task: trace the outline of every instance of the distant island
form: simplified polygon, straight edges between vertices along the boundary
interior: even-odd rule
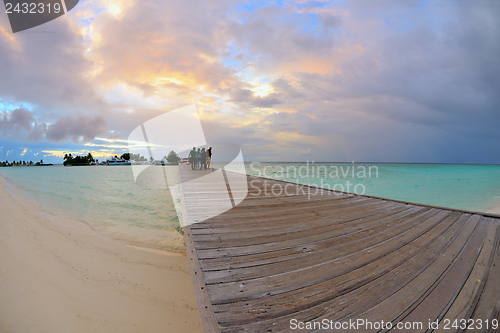
[[[63,158],[64,159],[63,166],[77,166],[100,165],[107,165],[106,161],[102,161],[99,164],[99,160],[94,158],[90,152],[86,155],[80,156],[75,156],[70,153],[65,154]],[[155,164],[156,161],[151,156],[149,159],[139,154],[129,153],[124,153],[119,157],[116,155],[110,158],[115,161],[119,160],[129,162],[132,164]],[[29,161],[14,161],[10,162],[7,160],[0,163],[0,167],[15,167],[38,166],[53,166],[52,163],[45,164],[42,159],[38,162]],[[172,164],[178,163],[181,159],[173,149],[168,156],[163,157],[159,164],[163,164],[165,161]]]
[[[85,156],[72,156],[71,152],[70,154],[65,154],[63,159],[64,159],[63,165],[65,166],[72,165],[70,166],[86,165],[97,164],[98,160],[93,158],[92,154],[90,152]]]
[[[0,167],[23,167],[30,166],[50,166],[54,165],[50,163],[48,164],[44,164],[42,159],[39,162],[33,163],[33,161],[25,162],[27,161],[14,161],[10,162],[7,160],[4,162],[0,162]]]
[[[139,154],[129,153],[125,153],[120,156],[116,155],[107,161],[102,161],[100,164],[98,159],[94,159],[90,152],[85,156],[74,156],[70,153],[64,155],[64,159],[63,166],[73,166],[96,165],[111,165],[111,161],[114,161],[113,165],[128,164],[149,164],[147,163],[155,164],[155,161],[153,157],[147,158]],[[162,161],[166,161],[169,163],[178,163],[181,159],[173,149],[168,156],[163,157]],[[129,162],[127,163],[116,163],[118,162]]]

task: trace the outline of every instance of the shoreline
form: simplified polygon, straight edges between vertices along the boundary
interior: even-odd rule
[[[68,211],[67,207],[61,206],[60,202],[52,200],[44,201],[44,199],[30,192],[30,189],[19,184],[14,180],[7,178],[0,172],[0,183],[2,182],[15,197],[20,197],[22,201],[29,200],[38,210],[51,215],[61,216],[65,218],[77,220],[92,229],[97,236],[127,245],[134,246],[140,248],[152,249],[171,253],[186,254],[184,237],[180,232],[176,231],[169,234],[163,235],[162,241],[158,242],[145,242],[130,236],[130,234],[123,234],[117,233],[113,234],[112,230],[106,230],[106,225],[102,224],[102,220],[98,220],[94,217],[90,218],[87,216],[81,216],[73,211]]]
[[[97,235],[88,225],[77,219],[41,210],[37,203],[6,187],[6,182],[0,180],[0,207],[3,216],[0,225],[0,332],[111,332],[132,331],[155,332],[202,332],[192,285],[187,255],[130,245]]]
[[[496,214],[500,215],[500,205],[492,209],[488,210],[488,213]]]

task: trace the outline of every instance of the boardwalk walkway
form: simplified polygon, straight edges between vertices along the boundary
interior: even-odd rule
[[[452,326],[455,319],[476,319],[467,323],[470,332],[496,331],[491,329],[492,319],[500,319],[500,219],[496,217],[362,196],[344,194],[337,195],[329,191],[248,176],[249,194],[243,202],[222,214],[184,228],[196,295],[205,332],[333,332],[387,332],[375,326],[346,327],[346,322],[360,320],[373,323],[414,323],[412,328],[401,332],[430,332],[429,323],[439,320],[439,332],[467,331]],[[213,207],[227,204],[227,187],[223,184],[206,183],[195,179],[208,171],[191,171],[188,166],[180,165],[180,176],[182,180],[184,213],[191,223]],[[318,324],[324,320],[345,324],[343,329],[333,329]],[[317,323],[315,327],[298,326],[302,323]],[[448,331],[443,328],[448,318],[450,322]]]

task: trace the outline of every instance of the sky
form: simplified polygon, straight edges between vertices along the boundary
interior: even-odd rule
[[[307,161],[499,164],[500,158],[500,3],[496,1],[391,1],[387,0],[331,1],[284,0],[277,1],[80,0],[79,4],[66,15],[30,30],[13,34],[5,11],[0,10],[0,161],[27,160],[61,163],[64,153],[91,154],[100,159],[127,152],[127,138],[133,129],[160,114],[195,103],[208,142],[230,142],[240,145],[246,161]]]

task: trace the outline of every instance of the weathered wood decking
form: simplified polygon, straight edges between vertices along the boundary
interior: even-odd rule
[[[205,332],[289,332],[324,331],[320,329],[291,329],[291,319],[302,322],[327,320],[343,322],[360,319],[372,322],[422,322],[424,328],[404,331],[427,331],[429,321],[440,320],[440,328],[435,332],[455,332],[454,328],[443,330],[444,319],[500,319],[500,221],[497,217],[362,196],[344,194],[338,195],[329,191],[248,176],[249,192],[245,200],[225,213],[185,228],[186,241],[197,300]],[[191,223],[218,204],[227,205],[227,187],[223,184],[189,181],[205,173],[180,165],[180,175],[182,180],[184,215]],[[365,329],[342,329],[337,331],[375,332],[388,330]],[[278,191],[286,186],[289,194]],[[472,332],[488,331],[483,327]]]

